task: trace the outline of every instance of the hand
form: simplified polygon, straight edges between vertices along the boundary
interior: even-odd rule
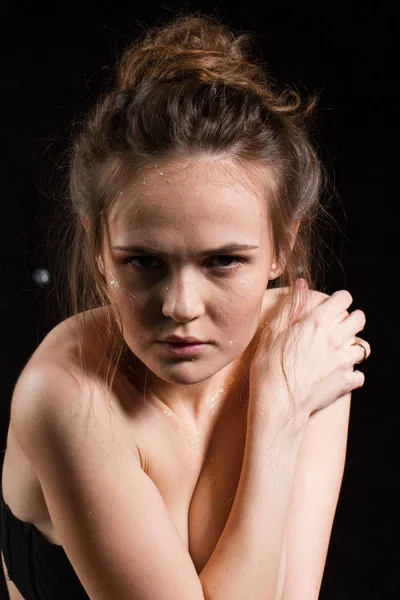
[[[299,279],[296,283],[296,301],[292,312],[286,300],[288,296],[288,290],[275,290],[272,296],[266,292],[263,315],[268,321],[259,334],[259,341],[250,366],[250,402],[256,403],[258,408],[279,412],[287,416],[293,412],[293,402],[299,423],[309,418],[313,413],[326,407],[341,397],[364,384],[364,374],[353,367],[364,358],[364,351],[357,343],[362,343],[366,350],[366,357],[370,355],[370,344],[356,335],[365,327],[365,315],[362,310],[347,311],[353,300],[348,291],[342,290],[335,292],[330,296],[309,290],[305,280]],[[277,301],[277,293],[281,294],[281,302]],[[289,331],[285,337],[285,327]]]

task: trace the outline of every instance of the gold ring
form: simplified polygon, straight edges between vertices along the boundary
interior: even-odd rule
[[[364,353],[364,355],[362,359],[355,363],[355,364],[359,364],[364,361],[367,357],[367,350],[363,344],[359,342],[357,342],[351,345],[358,345],[363,349]]]

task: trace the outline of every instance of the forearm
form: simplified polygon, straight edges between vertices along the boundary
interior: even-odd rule
[[[243,464],[237,492],[228,521],[212,555],[199,575],[207,600],[243,600],[248,597],[254,600],[277,600],[279,575],[287,524],[290,497],[294,479],[298,454],[304,428],[297,428],[293,431],[288,427],[282,427],[281,423],[275,419],[259,419],[254,412],[249,410],[245,450]]]

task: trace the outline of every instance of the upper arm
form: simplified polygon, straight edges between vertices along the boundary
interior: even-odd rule
[[[156,486],[142,469],[136,456],[127,449],[110,426],[107,409],[102,410],[96,406],[96,414],[90,410],[90,402],[82,393],[76,381],[67,373],[51,368],[46,371],[24,374],[17,384],[12,404],[13,427],[39,478],[50,515],[63,547],[86,592],[94,600],[194,600],[204,600],[201,584],[192,561]]]
[[[309,419],[300,450],[292,492],[286,536],[286,567],[283,571],[283,593],[279,596],[280,600],[318,600],[328,551],[330,538],[344,471],[351,400],[349,393],[322,410],[317,412]]]

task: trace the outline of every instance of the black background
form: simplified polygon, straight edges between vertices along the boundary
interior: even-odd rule
[[[32,272],[39,267],[48,268],[48,226],[54,205],[51,195],[61,171],[61,154],[68,144],[70,127],[75,115],[95,100],[127,40],[144,26],[156,24],[183,7],[215,14],[234,29],[254,31],[270,73],[278,83],[298,86],[299,91],[319,92],[318,129],[315,138],[344,208],[338,208],[336,216],[342,232],[332,240],[335,257],[326,292],[345,286],[355,298],[353,306],[365,310],[368,322],[362,336],[372,344],[372,356],[361,366],[366,376],[365,386],[353,394],[345,471],[319,600],[393,600],[400,597],[399,457],[397,301],[398,257],[397,159],[398,103],[395,48],[398,35],[395,18],[384,3],[374,4],[355,0],[344,3],[306,2],[245,2],[244,7],[230,2],[166,3],[145,2],[145,6],[108,0],[96,4],[83,0],[79,3],[3,2],[0,9],[0,94],[1,144],[0,167],[0,286],[1,362],[2,366],[1,449],[5,449],[11,396],[18,374],[46,333],[54,324],[46,301],[52,284],[41,288],[32,281]]]

